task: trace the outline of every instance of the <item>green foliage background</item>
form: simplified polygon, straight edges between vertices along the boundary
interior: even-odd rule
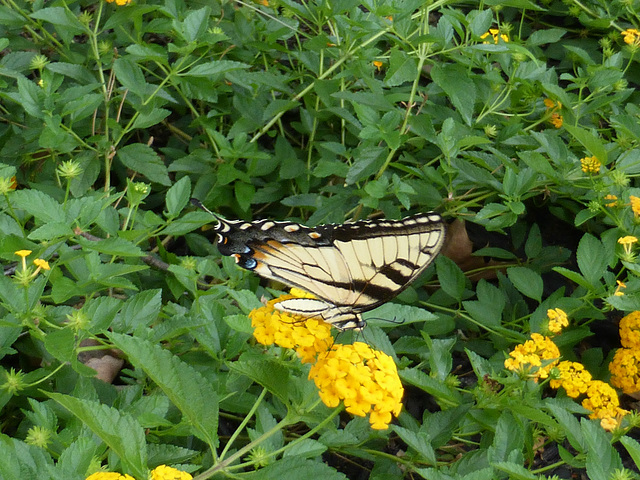
[[[627,311],[640,310],[638,267],[633,256],[621,258],[620,236],[638,234],[638,221],[628,205],[640,170],[637,46],[624,44],[620,31],[640,26],[637,1],[383,1],[242,2],[148,1],[122,6],[85,0],[1,0],[0,5],[0,253],[6,269],[0,280],[0,336],[1,478],[83,479],[101,465],[142,479],[157,465],[170,464],[199,476],[274,478],[369,476],[373,478],[534,478],[574,471],[599,479],[640,462],[640,445],[628,433],[635,416],[612,435],[584,417],[585,409],[561,393],[503,371],[506,351],[542,328],[548,307],[569,312],[573,325],[556,340],[565,358],[583,362],[596,378],[607,380],[611,345],[598,345],[592,335]],[[504,262],[490,280],[470,281],[453,261],[441,256],[435,268],[394,303],[371,313],[364,340],[396,357],[410,403],[388,432],[371,431],[365,418],[350,418],[320,404],[305,367],[287,352],[253,345],[247,313],[277,289],[221,257],[200,228],[213,219],[188,205],[192,196],[228,218],[294,220],[309,225],[438,209],[448,220],[465,219],[502,239],[476,253]],[[100,382],[78,354],[115,349],[128,362],[115,384]],[[579,159],[594,156],[603,164],[598,174],[583,173]],[[48,259],[52,269],[34,275],[33,258]],[[540,461],[540,445],[559,453],[553,462]],[[32,249],[25,271],[15,252]],[[481,36],[496,27],[509,42]],[[615,296],[616,279],[626,282],[625,296]],[[563,117],[561,129],[551,123],[553,112]],[[605,195],[616,195],[619,203],[609,208]],[[493,263],[475,274],[497,270]]]

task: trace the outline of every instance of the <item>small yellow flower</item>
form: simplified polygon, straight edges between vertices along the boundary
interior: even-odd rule
[[[50,268],[49,264],[46,260],[40,259],[36,259],[32,262],[39,268],[37,269],[50,270]]]
[[[500,34],[500,30],[496,28],[490,28],[488,32],[485,33],[479,38],[484,39],[491,35],[495,44],[498,44],[500,39],[501,39],[505,42],[509,42],[509,38],[508,35],[504,34]],[[483,44],[490,44],[490,42],[488,41],[484,41]]]
[[[14,252],[17,255],[24,258],[25,257],[29,256],[32,252],[31,250],[21,250]]]
[[[609,365],[609,369],[611,373],[611,384],[616,387],[622,389],[625,394],[633,394],[640,391],[640,350],[625,348],[621,348],[616,351],[613,359]]]
[[[531,340],[527,340],[524,344],[517,345],[509,354],[510,358],[506,359],[504,364],[507,369],[514,371],[522,371],[531,374],[536,382],[538,378],[546,379],[549,375],[549,371],[558,363],[560,355],[559,351],[557,347],[550,338],[534,332],[531,336]]]
[[[558,129],[562,127],[563,123],[563,116],[557,113],[553,113],[549,121],[554,127]]]
[[[621,319],[619,325],[620,337],[622,346],[626,348],[636,349],[640,349],[640,311],[634,311]]]
[[[186,472],[164,465],[160,465],[151,471],[151,480],[192,480],[192,475]]]
[[[636,29],[627,29],[621,32],[623,36],[624,42],[630,45],[638,44],[639,42],[640,36],[640,32]]]
[[[626,236],[619,238],[617,242],[622,245],[624,249],[624,253],[629,257],[632,253],[632,249],[634,244],[638,242],[638,241],[637,237],[633,236]]]
[[[131,4],[131,0],[106,0],[108,4],[109,3],[116,3],[116,5],[120,6],[124,6],[129,4],[130,2]]]
[[[591,157],[585,157],[580,160],[581,168],[584,173],[599,173],[601,167],[601,163],[595,155]]]
[[[555,309],[549,309],[547,312],[547,316],[549,320],[548,327],[550,331],[554,333],[558,333],[565,327],[569,325],[567,315],[562,309],[557,308]]]
[[[606,203],[605,206],[609,207],[613,207],[617,206],[617,202],[618,198],[616,195],[611,194],[604,196],[604,199],[609,201],[609,203]]]
[[[564,388],[568,396],[572,398],[576,398],[581,394],[586,393],[588,386],[592,380],[591,374],[585,369],[583,365],[577,362],[563,361],[556,366],[559,372],[559,378],[550,380],[550,386],[555,389]]]
[[[254,329],[254,336],[258,342],[264,345],[276,344],[282,347],[295,349],[303,363],[313,363],[318,353],[326,352],[333,341],[331,334],[331,325],[325,322],[320,318],[309,318],[278,310],[273,306],[278,302],[292,298],[300,298],[301,295],[284,295],[268,302],[265,306],[254,310],[248,314]],[[308,294],[299,290],[291,290],[297,293]]]
[[[114,472],[96,472],[87,477],[86,480],[136,480],[127,474],[121,474]]]
[[[268,0],[258,0],[258,4],[259,3],[264,6],[267,7],[269,7],[269,3]]]
[[[326,354],[319,357],[317,363],[311,367],[308,378],[313,379],[319,390],[319,396],[328,407],[336,407],[342,400],[347,411],[353,415],[362,416],[368,415],[372,429],[386,429],[394,416],[398,416],[401,410],[404,390],[398,375],[396,366],[392,358],[382,352],[374,350],[367,344],[358,341],[352,345],[334,344]]]
[[[624,291],[623,293],[622,289],[626,288],[626,284],[619,280],[616,280],[617,284],[616,291],[615,289],[614,296],[624,296]]]
[[[373,61],[373,65],[377,68],[378,71],[380,71],[383,65],[384,64],[380,61],[376,60],[377,61]]]
[[[640,198],[635,196],[630,195],[629,200],[630,198],[630,203],[632,211],[634,214],[634,218],[638,218],[640,215]]]

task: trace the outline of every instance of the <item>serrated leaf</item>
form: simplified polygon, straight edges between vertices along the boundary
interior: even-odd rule
[[[616,470],[621,470],[623,466],[619,453],[612,447],[609,435],[602,427],[599,420],[593,420],[582,418],[581,425],[584,438],[588,448],[586,462],[586,467],[589,478],[612,478]]]
[[[592,288],[591,284],[588,282],[578,273],[563,267],[553,267],[552,270],[562,275],[576,283],[588,289]]]
[[[157,124],[163,121],[167,117],[171,114],[171,110],[160,108],[153,108],[152,110],[146,113],[140,112],[133,125],[132,129],[145,129]]]
[[[417,461],[425,462],[428,464],[437,464],[437,458],[429,437],[426,433],[421,431],[417,432],[398,426],[393,426],[394,431],[406,444],[417,452],[419,456]]]
[[[156,320],[162,308],[162,293],[161,289],[144,290],[128,299],[117,316],[116,319],[125,331],[132,331],[147,326]]]
[[[28,239],[36,241],[43,241],[50,240],[61,237],[70,237],[74,235],[73,231],[68,224],[60,222],[51,222],[35,229],[28,234]]]
[[[409,383],[419,388],[440,400],[443,400],[455,406],[459,405],[463,402],[460,394],[447,386],[442,382],[429,376],[422,371],[414,368],[410,368],[399,371],[399,375],[403,382]]]
[[[143,175],[151,181],[167,186],[172,185],[168,173],[167,168],[159,157],[149,146],[138,143],[134,143],[126,146],[118,150],[117,155],[120,161],[127,167]]]
[[[601,139],[598,135],[588,130],[568,124],[564,124],[563,128],[567,130],[574,138],[580,142],[583,146],[592,156],[596,156],[601,163],[605,165],[608,163],[608,157],[607,152]]]
[[[236,373],[248,377],[268,390],[286,404],[290,403],[289,394],[289,372],[284,366],[269,358],[263,358],[259,361],[236,361],[229,365],[229,368]]]
[[[147,85],[144,74],[139,65],[138,65],[128,57],[120,57],[115,60],[113,67],[116,77],[122,86],[139,96],[142,99],[146,99],[146,95]]]
[[[640,443],[634,439],[625,435],[620,438],[620,443],[624,446],[635,463],[636,467],[640,467]]]
[[[466,278],[460,268],[449,258],[441,255],[436,258],[436,271],[442,290],[454,299],[458,301],[462,300],[462,298],[465,288],[466,282]]]
[[[20,99],[21,106],[29,115],[40,119],[44,117],[43,111],[44,109],[44,94],[40,88],[33,82],[22,76],[17,78],[18,92]]]
[[[238,70],[245,70],[251,67],[250,65],[240,62],[225,60],[217,60],[202,64],[196,66],[190,70],[182,74],[183,76],[206,77],[214,77],[217,75],[221,75],[227,72]]]
[[[446,93],[450,100],[462,117],[467,125],[471,125],[471,121],[476,97],[476,88],[474,82],[470,79],[467,69],[461,65],[455,64],[446,64],[441,66],[437,64],[432,67],[431,74],[434,82]]]
[[[58,202],[48,195],[40,191],[33,189],[26,189],[13,192],[10,198],[14,208],[18,208],[24,210],[36,218],[44,223],[49,223],[53,222],[64,223],[66,219],[63,208]]]
[[[51,392],[46,394],[73,414],[108,446],[120,459],[123,465],[123,473],[127,473],[137,478],[148,478],[145,433],[139,423],[132,416],[100,403]]]
[[[530,269],[525,267],[511,267],[507,269],[508,278],[512,282],[516,289],[526,296],[534,299],[538,301],[541,301],[543,290],[543,282],[541,276],[537,273]]]
[[[171,401],[182,413],[194,428],[195,434],[213,448],[217,447],[218,443],[217,431],[218,427],[218,396],[211,383],[192,367],[159,346],[138,338],[110,332],[108,335],[115,345],[125,353],[132,364],[146,373],[163,391]]]

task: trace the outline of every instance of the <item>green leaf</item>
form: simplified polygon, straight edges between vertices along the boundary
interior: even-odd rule
[[[115,345],[126,354],[129,360],[135,367],[144,371],[163,391],[171,401],[182,413],[187,421],[194,429],[197,436],[213,448],[218,446],[217,430],[218,426],[218,394],[213,388],[211,383],[192,367],[160,346],[139,338],[110,332],[108,335]]]
[[[50,478],[53,473],[53,462],[50,456],[41,448],[28,444],[3,434],[0,437],[0,449],[3,453],[0,456],[0,477],[3,480],[26,479],[35,479]]]
[[[612,447],[609,435],[602,427],[599,420],[593,420],[582,418],[581,424],[583,435],[588,448],[586,462],[586,470],[589,478],[612,478],[615,471],[623,468],[622,462],[619,453]]]
[[[19,76],[17,81],[21,107],[30,115],[41,120],[44,116],[44,92],[33,82],[22,76]]]
[[[34,241],[45,241],[55,239],[61,237],[72,237],[74,233],[71,227],[67,223],[57,222],[51,222],[53,223],[48,223],[31,231],[27,238]]]
[[[581,239],[578,245],[576,256],[579,269],[586,279],[590,284],[592,288],[599,286],[599,281],[603,276],[606,271],[608,259],[605,248],[600,240],[590,234],[586,233]]]
[[[230,369],[237,374],[244,375],[265,388],[272,394],[279,398],[285,405],[291,403],[290,396],[293,392],[289,391],[290,384],[289,371],[281,364],[276,360],[269,357],[260,359],[254,358],[247,354],[240,360],[229,365]]]
[[[252,480],[294,479],[315,478],[325,480],[345,480],[347,477],[342,473],[337,472],[335,469],[322,462],[297,458],[283,458],[283,459],[254,472],[250,476]]]
[[[192,11],[187,15],[182,24],[182,29],[181,29],[184,39],[188,42],[194,42],[205,34],[208,24],[209,17],[211,13],[211,9],[208,7],[204,7],[200,9]]]
[[[65,223],[66,218],[62,207],[58,202],[48,195],[38,190],[32,189],[17,190],[11,194],[10,199],[14,208],[18,208],[24,210],[28,213],[44,223],[52,223],[50,222]]]
[[[125,331],[133,331],[147,326],[154,322],[160,313],[162,306],[162,289],[145,290],[133,296],[127,300],[114,321],[117,321]]]
[[[438,402],[444,401],[453,406],[457,406],[461,404],[463,400],[459,393],[449,387],[443,382],[431,377],[422,371],[416,368],[408,368],[399,371],[399,375],[403,382],[411,384],[435,397]]]
[[[620,438],[620,443],[625,447],[632,459],[636,466],[640,466],[640,443],[634,439],[625,435]]]
[[[437,458],[429,437],[426,433],[421,431],[415,432],[399,426],[393,426],[393,431],[411,448],[417,452],[418,456],[417,461],[435,465],[437,462]]]
[[[64,27],[65,29],[69,29],[71,33],[75,35],[84,33],[88,33],[85,27],[78,19],[68,8],[58,7],[49,7],[47,8],[43,8],[31,14],[30,17],[36,19],[43,20],[60,27]]]
[[[160,108],[154,108],[148,112],[140,112],[135,120],[132,128],[137,129],[145,129],[157,124],[161,122],[171,114],[171,111],[166,109]]]
[[[417,69],[417,62],[415,58],[399,50],[395,49],[391,51],[389,62],[389,66],[384,79],[386,86],[391,87],[396,87],[406,82],[410,82],[414,80],[418,74]]]
[[[443,291],[457,301],[461,301],[462,299],[466,284],[466,278],[461,269],[457,266],[455,262],[447,257],[441,255],[436,258],[436,269],[439,282]]]
[[[293,443],[287,446],[284,450],[283,458],[294,457],[317,458],[323,454],[328,448],[327,446],[320,442],[312,439],[307,438],[294,444]]]
[[[519,291],[526,296],[540,302],[542,300],[543,286],[543,282],[541,276],[537,273],[530,269],[525,267],[511,267],[507,269],[507,276],[516,288]]]
[[[447,95],[452,103],[460,114],[467,125],[471,125],[472,118],[476,99],[476,88],[474,83],[470,78],[468,69],[462,65],[456,64],[448,64],[442,65],[435,64],[431,70],[431,74],[434,81]]]
[[[104,442],[120,459],[123,465],[123,473],[127,473],[137,478],[148,478],[145,435],[144,431],[138,422],[131,416],[114,408],[92,401],[51,392],[46,394],[77,417],[86,426]]]
[[[180,236],[197,229],[212,222],[212,216],[206,212],[196,211],[192,212],[188,212],[182,217],[172,221],[167,227],[162,230],[159,234],[164,235],[169,235]]]
[[[169,189],[166,194],[166,199],[165,199],[169,217],[176,217],[184,208],[189,202],[191,195],[191,182],[190,177],[184,176]]]
[[[151,181],[167,186],[172,185],[166,167],[160,158],[149,146],[139,143],[135,143],[126,146],[118,150],[117,155],[121,162],[127,167],[145,176]]]
[[[217,79],[216,76],[220,76],[228,72],[239,70],[245,70],[250,68],[250,65],[239,62],[227,60],[218,60],[198,65],[186,72],[181,74],[182,76],[205,77],[213,77],[214,80]]]
[[[88,240],[83,237],[77,237],[76,240],[83,248],[101,253],[117,256],[128,257],[138,257],[145,256],[145,253],[137,246],[131,242],[119,237],[112,237],[102,240],[94,241]]]
[[[139,66],[132,60],[128,57],[120,57],[115,60],[113,66],[114,72],[121,85],[144,100],[147,96],[147,85],[144,74]]]
[[[594,156],[604,165],[608,165],[608,157],[607,152],[601,139],[598,135],[588,130],[565,123],[563,127],[569,133],[593,156]]]

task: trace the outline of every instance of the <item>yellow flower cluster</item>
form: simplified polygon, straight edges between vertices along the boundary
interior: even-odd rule
[[[518,345],[509,354],[510,358],[506,360],[504,364],[507,369],[514,371],[523,371],[532,375],[537,382],[538,378],[547,378],[551,369],[558,363],[560,353],[557,347],[550,338],[537,333],[532,333],[531,339],[522,344]]]
[[[505,366],[508,370],[529,372],[534,379],[550,377],[550,386],[555,389],[563,388],[569,397],[574,399],[584,395],[582,406],[591,411],[590,418],[599,419],[602,427],[609,431],[619,426],[622,417],[629,412],[619,407],[619,398],[613,387],[599,380],[594,379],[581,363],[568,361],[559,361],[560,353],[557,347],[550,338],[534,333],[528,341],[515,347],[505,362]],[[633,372],[625,381],[627,385],[637,385],[636,391],[640,389],[640,350],[637,358],[624,357],[618,353],[609,367],[615,376],[613,365],[619,355],[621,360],[616,370],[626,374]],[[557,333],[564,327],[568,326],[568,318],[563,310],[557,308],[546,311],[549,321],[549,331]],[[623,324],[630,329],[640,326],[640,311],[628,316],[621,323],[621,330]],[[640,342],[640,335],[633,340]],[[612,385],[623,386],[615,384],[612,376]]]
[[[612,361],[608,367],[612,375],[611,380],[612,385],[622,389],[625,394],[633,394],[640,391],[640,311],[634,311],[621,319],[619,326],[622,348],[617,350]]]
[[[286,299],[314,296],[293,288],[290,295],[285,295],[270,301],[264,306],[249,313],[254,331],[254,336],[259,343],[266,345],[275,344],[285,348],[294,349],[303,363],[313,363],[309,376],[318,386],[320,399],[329,407],[336,407],[342,400],[347,411],[353,415],[364,416],[368,414],[372,429],[386,429],[392,418],[400,413],[404,391],[393,359],[382,352],[374,350],[366,344],[358,342],[352,345],[335,345],[331,332],[331,325],[318,318],[310,318],[277,310],[274,305]]]
[[[131,3],[131,0],[106,0],[108,4],[109,3],[114,3],[114,2],[119,6],[123,6],[127,5]]]
[[[601,163],[595,155],[590,157],[585,157],[580,160],[581,164],[581,168],[584,173],[592,173],[594,174],[599,173],[601,167]]]
[[[549,331],[556,334],[560,332],[563,328],[569,325],[567,314],[562,310],[558,308],[547,310],[547,316],[549,320],[548,327]]]
[[[598,380],[593,380],[588,386],[586,393],[587,397],[582,403],[583,407],[594,412],[588,417],[594,419],[600,419],[601,426],[606,430],[611,430],[615,428],[619,425],[622,418],[629,412],[620,408],[617,392],[608,383]]]
[[[562,106],[561,102],[556,102],[548,98],[543,101],[547,111],[552,111],[549,121],[554,127],[558,129],[562,127],[563,123],[563,116],[556,112],[556,110],[561,110]]]
[[[640,350],[629,348],[619,348],[616,352],[612,361],[608,367],[612,375],[611,382],[616,388],[621,388],[624,393],[629,394],[633,394],[640,391]]]
[[[618,198],[617,196],[612,194],[608,194],[603,198],[609,202],[604,205],[611,208],[616,207],[618,204]]]
[[[501,39],[505,42],[509,42],[509,38],[508,35],[504,34],[500,34],[500,30],[496,28],[490,28],[488,32],[485,33],[479,38],[484,39],[490,36],[491,35],[495,44],[498,44],[500,39]],[[488,41],[484,41],[483,44],[490,44],[490,42]]]
[[[634,349],[640,349],[640,311],[635,311],[622,318],[619,324],[619,328],[622,346],[625,348]]]
[[[563,361],[557,365],[557,373],[554,378],[550,382],[550,386],[555,389],[564,388],[568,396],[572,398],[576,398],[582,394],[586,394],[589,383],[593,380],[591,374],[585,369],[583,365],[577,362]]]
[[[623,36],[624,42],[628,44],[632,45],[640,43],[640,32],[636,29],[627,29],[621,32]]]
[[[303,363],[313,363],[319,353],[326,352],[334,341],[331,335],[331,325],[318,318],[310,318],[293,314],[275,309],[274,305],[281,301],[293,298],[300,297],[300,295],[284,295],[270,301],[263,307],[251,311],[249,315],[254,329],[254,336],[258,342],[264,345],[270,345],[275,344],[285,348],[294,349]]]
[[[635,218],[638,218],[640,215],[640,197],[630,196],[630,204]]]
[[[311,369],[309,375],[319,389],[319,396],[328,407],[336,407],[342,399],[348,412],[358,416],[366,416],[369,412],[371,427],[375,429],[386,429],[393,416],[398,416],[402,407],[403,387],[399,379],[395,363],[391,357],[382,352],[373,350],[368,344],[357,342],[352,345],[334,345],[326,355],[322,355]]]
[[[150,480],[192,480],[193,476],[188,473],[165,465],[161,465],[151,471]],[[85,480],[136,480],[128,474],[122,474],[114,472],[97,472],[88,476]]]

